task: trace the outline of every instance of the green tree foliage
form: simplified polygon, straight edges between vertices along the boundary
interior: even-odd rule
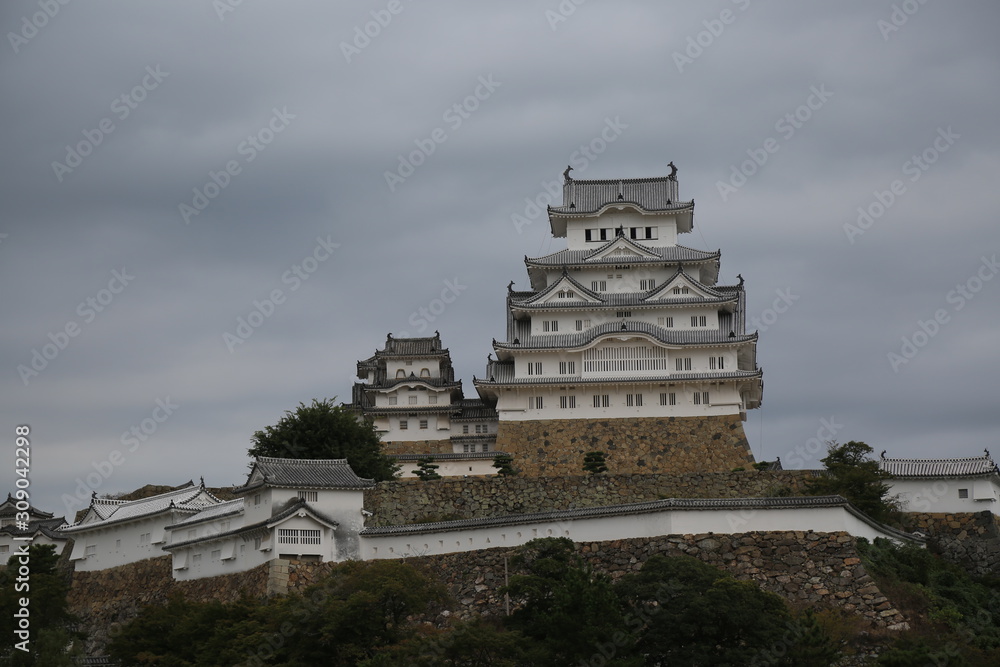
[[[887,596],[899,605],[912,626],[891,649],[880,656],[880,665],[942,664],[955,665],[1000,665],[1000,582],[996,579],[975,579],[957,565],[945,561],[927,549],[912,545],[900,546],[879,537],[873,544],[860,539],[858,549],[865,566]]]
[[[593,451],[585,454],[583,467],[584,471],[590,474],[597,474],[605,472],[608,470],[606,463],[606,456],[604,452],[600,451]]]
[[[466,667],[524,667],[530,665],[543,665],[544,655],[518,632],[504,629],[498,620],[476,617],[469,621],[459,621],[449,628],[441,630],[424,625],[417,633],[400,644],[389,647],[371,659],[360,663],[360,667],[395,667],[402,665],[417,667],[459,666]]]
[[[359,419],[355,414],[333,403],[334,399],[325,399],[321,401],[314,399],[311,405],[300,403],[295,412],[286,411],[285,416],[275,425],[254,433],[252,440],[253,445],[248,451],[251,457],[261,456],[312,459],[326,459],[345,458],[358,476],[381,481],[391,479],[396,475],[396,466],[391,458],[383,454],[381,441],[372,423]]]
[[[654,554],[643,566],[640,572],[623,577],[616,588],[627,607],[626,617],[642,627],[638,632],[637,651],[646,657],[646,664],[695,665],[829,665],[838,653],[809,616],[804,623],[796,622],[783,599],[772,593],[763,591],[752,582],[736,580],[730,575],[689,556],[666,557]]]
[[[513,457],[509,454],[501,453],[494,456],[492,467],[497,468],[497,474],[503,476],[512,476],[517,474],[516,470],[513,466]]]
[[[412,471],[420,480],[427,481],[441,479],[441,475],[436,470],[440,467],[432,462],[435,462],[433,457],[423,458],[418,460],[418,469]]]
[[[808,480],[807,491],[812,495],[840,495],[844,497],[860,510],[876,520],[884,522],[894,522],[898,516],[898,506],[888,497],[889,487],[885,481],[888,475],[880,470],[878,462],[872,458],[873,449],[863,442],[852,441],[842,444],[830,442],[827,455],[822,461],[827,469],[827,475]]]
[[[5,569],[0,569],[0,620],[4,641],[0,648],[0,663],[11,666],[32,665],[44,665],[52,667],[71,666],[74,656],[82,654],[81,635],[71,630],[75,618],[68,612],[66,597],[69,590],[69,580],[57,569],[58,559],[53,545],[31,545],[27,553],[27,577],[22,570],[22,556],[18,554],[10,556]],[[27,607],[29,632],[27,645],[21,644],[27,651],[20,650],[14,646],[23,640],[14,632],[21,628],[16,613],[22,613],[21,599],[26,599],[29,603]]]
[[[172,597],[166,605],[148,606],[115,637],[109,646],[109,654],[124,664],[156,665],[160,667],[183,667],[209,665],[280,665],[286,667],[311,667],[315,665],[349,666],[371,658],[387,647],[401,643],[415,631],[408,617],[434,610],[448,599],[443,586],[409,565],[396,561],[383,560],[366,562],[352,561],[338,565],[324,580],[300,593],[261,602],[245,599],[233,604],[189,602],[182,597]]]
[[[593,573],[576,554],[573,542],[566,538],[539,538],[525,544],[511,563],[518,573],[510,577],[509,584],[503,589],[518,606],[505,625],[535,642],[543,657],[539,665],[575,665],[582,662],[588,664],[593,657],[603,658],[601,664],[624,667],[643,664],[635,658],[630,658],[633,639],[626,631],[620,603],[607,576]]]

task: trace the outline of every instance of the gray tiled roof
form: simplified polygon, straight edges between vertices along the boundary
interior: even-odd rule
[[[90,508],[95,510],[100,520],[82,524],[78,522],[60,527],[61,532],[76,532],[123,522],[168,511],[194,513],[203,508],[222,502],[203,487],[190,484],[179,489],[139,500],[127,501],[93,498]]]
[[[265,457],[258,457],[253,465],[246,485],[234,489],[234,493],[244,493],[250,490],[265,486],[273,486],[293,488],[320,488],[361,489],[374,486],[374,480],[358,477],[348,464],[347,459],[300,459]],[[255,482],[250,482],[258,472],[263,475],[263,480]]]
[[[592,180],[568,180],[563,186],[563,206],[548,208],[553,213],[576,214],[595,212],[605,204],[624,203],[633,203],[648,211],[657,211],[678,210],[693,207],[694,202],[678,202],[678,181],[665,177],[649,178]]]
[[[223,502],[213,506],[205,508],[190,516],[186,517],[174,524],[166,527],[172,529],[191,525],[219,518],[238,514],[244,510],[244,498],[238,498],[233,500]]]
[[[600,336],[607,335],[622,335],[630,333],[643,333],[664,344],[673,345],[722,345],[757,341],[757,333],[730,336],[730,331],[717,329],[705,330],[673,330],[649,323],[631,319],[624,319],[604,323],[593,327],[585,331],[565,334],[545,334],[534,336],[530,335],[530,323],[516,322],[520,326],[514,331],[519,343],[494,341],[494,349],[514,350],[576,348],[590,343]]]
[[[377,352],[375,356],[438,356],[448,354],[448,349],[442,348],[440,336],[405,338],[393,338],[390,334],[387,338],[384,349]]]
[[[987,453],[980,457],[943,459],[919,459],[885,458],[880,459],[879,464],[880,469],[894,477],[903,478],[960,477],[968,477],[1000,474],[996,464]]]
[[[339,522],[319,512],[303,499],[297,499],[282,511],[262,521],[230,530],[164,545],[163,550],[167,551],[192,545],[196,543],[227,538],[233,536],[248,533],[272,526],[282,521],[302,509],[306,510],[322,522],[334,527],[339,526]]]
[[[698,499],[676,498],[654,501],[609,506],[563,510],[540,513],[489,517],[485,518],[366,528],[360,532],[360,536],[404,535],[523,524],[541,522],[554,522],[605,516],[618,516],[674,510],[762,510],[792,508],[797,509],[843,507],[863,521],[901,539],[919,543],[924,540],[916,536],[879,524],[855,508],[842,496],[814,496],[809,497],[712,499]]]
[[[693,249],[682,245],[653,247],[639,245],[645,250],[656,254],[659,258],[625,257],[612,255],[604,258],[586,261],[591,257],[598,253],[613,241],[599,248],[579,250],[571,250],[565,249],[537,258],[524,258],[527,266],[551,267],[600,266],[606,264],[682,263],[694,263],[718,260],[721,255],[720,251],[709,252]]]
[[[531,376],[515,377],[513,361],[494,361],[488,364],[486,378],[474,378],[475,385],[511,384],[538,385],[551,384],[555,385],[578,384],[586,384],[672,382],[697,382],[717,380],[727,380],[752,379],[762,377],[763,369],[734,371],[702,372],[679,372],[660,375],[641,376],[617,375],[613,377],[588,377],[563,375],[555,376]]]
[[[498,415],[494,407],[483,403],[482,399],[464,399],[461,404],[461,413],[453,417],[451,421],[469,421],[498,420]]]

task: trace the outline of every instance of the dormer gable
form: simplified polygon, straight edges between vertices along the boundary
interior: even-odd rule
[[[572,303],[589,304],[602,303],[604,299],[571,277],[564,271],[563,275],[557,280],[543,290],[528,299],[523,301],[518,305],[530,305],[534,306],[549,305],[567,305]]]
[[[594,262],[612,260],[632,261],[641,260],[658,260],[662,258],[657,253],[624,236],[618,236],[614,240],[599,248],[585,258],[584,262]]]
[[[723,294],[705,286],[680,269],[671,278],[645,298],[644,301],[649,302],[698,299],[712,299],[727,298]]]

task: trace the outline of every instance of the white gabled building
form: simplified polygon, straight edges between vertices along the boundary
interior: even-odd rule
[[[82,518],[73,524],[61,526],[60,532],[75,540],[71,558],[77,571],[100,570],[163,555],[162,548],[167,540],[167,527],[222,501],[206,490],[203,480],[198,486],[191,482],[178,489],[139,500],[127,501],[93,497]]]
[[[177,580],[193,579],[245,571],[276,558],[326,561],[340,561],[359,557],[358,533],[363,523],[363,491],[375,485],[374,481],[358,477],[344,459],[321,460],[260,457],[255,462],[244,486],[234,489],[239,498],[204,510],[168,526],[169,541],[162,549],[172,555],[174,575]]]
[[[549,208],[552,236],[567,239],[567,248],[539,258],[525,258],[531,289],[518,291],[508,286],[506,341],[493,341],[498,360],[489,362],[486,377],[474,380],[481,395],[495,401],[500,422],[509,421],[585,418],[695,417],[709,415],[742,415],[761,404],[762,374],[756,363],[757,334],[744,329],[745,294],[742,285],[717,285],[720,252],[700,251],[677,244],[678,235],[692,231],[694,201],[680,202],[676,177],[579,181],[566,177],[562,206]]]
[[[886,458],[883,450],[879,463],[880,469],[891,476],[887,481],[891,489],[890,493],[898,496],[903,510],[907,512],[953,513],[989,511],[1000,516],[1000,471],[987,450],[981,457],[937,459],[920,459]]]

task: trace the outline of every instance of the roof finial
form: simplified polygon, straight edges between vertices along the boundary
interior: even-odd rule
[[[202,476],[200,476],[200,486],[204,488],[205,486],[204,477]]]
[[[624,227],[625,226],[621,225],[616,229],[616,237],[624,237]]]
[[[883,459],[887,458],[885,456],[887,450],[883,449],[880,454],[880,458]]]
[[[509,293],[513,291],[514,280],[511,280],[508,285],[507,288]]]
[[[677,168],[672,161],[667,164],[671,169],[669,176],[668,174],[668,179],[675,181],[677,180],[676,176],[678,171]]]
[[[574,180],[570,177],[569,173],[573,170],[572,166],[568,165],[566,169],[563,173],[564,181],[564,183],[568,183]]]
[[[743,287],[744,283],[744,279],[741,274],[737,274],[737,276],[739,283],[739,287]]]

